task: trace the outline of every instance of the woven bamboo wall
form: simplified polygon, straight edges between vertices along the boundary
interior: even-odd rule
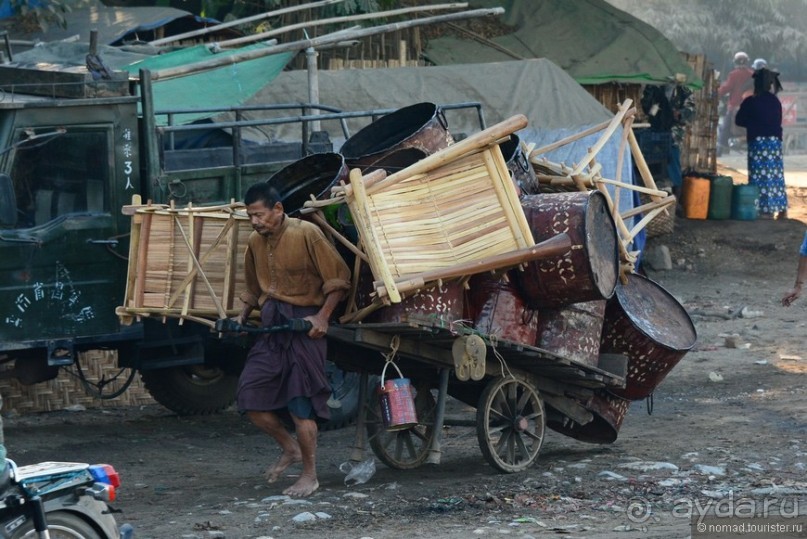
[[[718,109],[717,89],[718,85],[713,67],[702,54],[694,54],[682,53],[684,58],[704,83],[702,88],[694,93],[696,108],[695,118],[687,126],[681,150],[681,165],[683,170],[689,169],[711,173],[716,172],[716,160]],[[640,105],[644,85],[611,83],[598,85],[584,85],[585,89],[606,108],[615,113],[619,104],[629,97],[637,108],[635,123],[646,121]]]
[[[712,64],[707,61],[705,55],[682,53],[685,59],[704,83],[702,89],[695,92],[696,114],[695,118],[688,126],[681,151],[681,162],[683,170],[691,169],[701,172],[716,173],[717,126],[719,117],[717,91],[719,85]]]
[[[631,99],[634,105],[637,109],[637,115],[634,122],[640,122],[644,121],[640,103],[642,95],[645,85],[639,84],[605,83],[607,84],[589,85],[583,85],[583,88],[606,108],[614,114],[619,110],[619,106],[627,99]]]
[[[3,399],[3,414],[13,413],[21,415],[42,412],[62,410],[71,406],[81,405],[88,409],[126,407],[155,403],[136,374],[133,384],[119,397],[109,400],[100,400],[86,394],[80,381],[61,368],[59,374],[54,380],[32,385],[23,385],[13,379],[0,379],[0,393]],[[116,352],[95,350],[82,354],[81,359],[82,368],[88,380],[96,382],[104,376],[108,379],[118,373]]]

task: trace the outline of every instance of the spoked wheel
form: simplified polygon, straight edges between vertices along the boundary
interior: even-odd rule
[[[521,376],[492,379],[482,393],[477,411],[477,436],[482,453],[488,462],[497,469],[506,473],[512,473],[524,470],[533,464],[537,458],[544,438],[546,422],[543,404],[536,388]]]
[[[427,384],[421,383],[412,388],[415,392],[415,406],[418,422],[415,426],[403,430],[387,431],[383,424],[377,395],[372,391],[368,406],[367,429],[370,446],[375,454],[383,463],[392,468],[399,469],[412,469],[416,468],[425,462],[434,434],[434,421],[436,401]]]

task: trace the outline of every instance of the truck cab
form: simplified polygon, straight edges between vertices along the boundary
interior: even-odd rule
[[[301,142],[250,145],[242,140],[240,129],[225,130],[216,124],[182,125],[180,110],[156,111],[148,71],[135,78],[117,71],[112,80],[96,80],[84,69],[7,63],[0,65],[0,236],[0,375],[31,384],[55,378],[60,367],[75,365],[81,377],[80,353],[96,349],[117,350],[118,366],[139,373],[154,399],[180,414],[211,413],[230,405],[249,344],[243,339],[221,340],[204,325],[148,317],[126,325],[116,314],[126,291],[131,217],[120,211],[137,196],[143,201],[178,204],[215,204],[239,199],[252,182],[265,181],[273,172],[309,153],[332,151],[328,136],[308,134],[305,121]],[[235,114],[238,126],[239,111],[223,110],[210,113]],[[205,139],[207,147],[187,143]]]
[[[141,189],[138,150],[137,98],[129,95],[128,82],[114,95],[78,97],[41,96],[42,85],[31,87],[35,94],[24,93],[26,84],[4,85],[5,97],[0,103],[0,218],[0,360],[8,362],[16,358],[13,374],[23,382],[33,383],[54,377],[59,366],[73,363],[77,350],[101,347],[131,337],[132,328],[122,328],[113,312],[121,297],[121,282],[125,282],[128,220],[119,210]]]

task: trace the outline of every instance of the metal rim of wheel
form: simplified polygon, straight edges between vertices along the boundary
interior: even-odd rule
[[[522,377],[510,376],[492,380],[483,390],[477,410],[477,435],[481,451],[488,462],[498,470],[507,473],[519,472],[528,468],[536,461],[543,442],[546,426],[546,418],[542,400],[536,388]]]
[[[413,469],[419,467],[427,459],[434,434],[434,421],[436,402],[427,384],[420,384],[414,388],[416,392],[414,400],[418,422],[415,426],[401,430],[389,431],[383,426],[377,395],[373,392],[368,406],[367,429],[370,446],[376,456],[386,465],[395,469]]]

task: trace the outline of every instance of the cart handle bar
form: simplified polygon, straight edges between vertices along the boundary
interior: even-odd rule
[[[288,319],[285,324],[264,327],[260,327],[248,324],[241,324],[234,320],[229,318],[217,319],[214,327],[217,332],[226,333],[230,332],[235,333],[272,333],[289,331],[290,332],[308,332],[313,326],[309,320],[297,318]]]

